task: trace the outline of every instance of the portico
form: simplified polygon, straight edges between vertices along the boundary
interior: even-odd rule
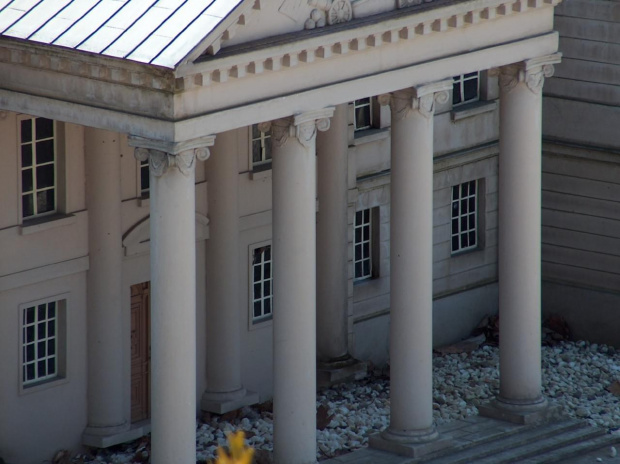
[[[96,332],[107,343],[90,345],[90,382],[96,384],[102,371],[101,385],[92,385],[88,433],[100,426],[112,435],[127,431],[125,404],[107,396],[123,395],[122,364],[108,365],[109,357],[123,358],[114,337],[123,321],[118,311],[105,311],[122,290],[111,269],[120,262],[120,211],[105,211],[103,189],[120,205],[121,197],[115,181],[121,169],[105,156],[100,140],[110,144],[108,131],[126,134],[138,160],[148,161],[150,174],[150,215],[152,463],[194,464],[197,410],[222,413],[259,401],[258,395],[246,389],[240,331],[245,326],[246,302],[240,301],[239,176],[236,130],[258,124],[262,131],[270,130],[273,143],[271,199],[274,269],[272,338],[274,422],[274,457],[276,464],[308,464],[316,461],[316,399],[317,361],[326,365],[351,360],[346,300],[349,282],[347,238],[347,103],[373,95],[391,108],[390,314],[391,420],[389,427],[370,445],[414,457],[446,444],[435,430],[432,405],[433,225],[434,116],[437,105],[447,104],[455,75],[481,70],[500,69],[499,307],[501,318],[501,387],[494,409],[503,417],[545,410],[540,378],[540,216],[541,86],[559,58],[552,20],[554,2],[483,0],[413,6],[402,0],[398,5],[344,16],[341,22],[301,33],[286,30],[276,37],[249,26],[252,15],[277,14],[266,2],[240,1],[236,11],[171,64],[143,63],[71,52],[61,58],[68,66],[58,66],[39,58],[49,53],[49,46],[12,43],[15,51],[6,59],[17,65],[27,58],[45,69],[22,69],[37,94],[12,80],[0,93],[0,107],[88,126],[89,172],[103,172],[101,189],[93,181],[90,237],[108,245],[99,253],[91,252],[92,295],[104,294],[89,310]],[[196,169],[205,160],[210,233],[206,254],[206,389],[196,394],[196,287],[205,285],[196,279]],[[114,70],[100,75],[101,93],[95,96],[88,91],[97,66]],[[74,65],[83,71],[70,73],[71,93],[58,83],[66,77],[58,71]],[[96,409],[99,400],[115,405],[105,413]],[[302,17],[307,5],[289,14]],[[110,232],[101,228],[111,215]]]

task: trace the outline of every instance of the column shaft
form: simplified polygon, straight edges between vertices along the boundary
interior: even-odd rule
[[[193,167],[184,174],[175,167],[168,169],[161,177],[155,176],[151,168],[151,197],[150,201],[151,211],[151,344],[152,348],[151,369],[152,392],[151,396],[152,464],[194,464],[196,460],[196,326],[195,209],[195,172]]]
[[[541,403],[541,339],[540,316],[541,286],[541,110],[542,96],[540,91],[532,91],[524,81],[519,82],[517,75],[519,66],[503,69],[503,83],[500,88],[500,144],[499,167],[499,297],[500,319],[500,400],[510,403]],[[512,86],[505,79],[509,80],[512,73],[517,81],[511,80]]]
[[[433,119],[413,110],[405,117],[399,116],[392,105],[391,190],[390,258],[391,268],[391,316],[390,327],[391,417],[389,432],[398,435],[417,435],[416,430],[425,436],[433,427],[432,404],[432,208],[433,186]]]
[[[206,165],[208,185],[209,225],[210,235],[207,246],[207,397],[230,399],[244,394],[241,381],[240,313],[239,312],[239,251],[238,232],[239,228],[238,209],[238,178],[236,141],[237,135],[233,130],[218,135],[218,140]]]
[[[347,260],[348,251],[347,228],[347,199],[348,131],[347,104],[337,106],[328,131],[317,134],[318,190],[319,210],[317,214],[317,346],[317,359],[326,363],[346,357],[348,353],[347,304],[347,287],[348,283]]]
[[[116,433],[128,428],[127,412],[124,407],[124,401],[129,392],[125,387],[123,373],[125,362],[123,354],[123,320],[121,294],[122,256],[121,203],[119,135],[111,132],[87,127],[84,134],[86,165],[86,189],[89,224],[88,228],[90,265],[87,277],[88,308],[87,312],[88,332],[88,426],[85,434],[104,435]]]

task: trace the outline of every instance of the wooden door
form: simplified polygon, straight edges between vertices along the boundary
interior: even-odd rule
[[[131,286],[131,421],[135,422],[150,418],[150,283],[146,282]]]

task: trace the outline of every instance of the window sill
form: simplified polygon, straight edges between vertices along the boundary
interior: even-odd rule
[[[498,105],[496,100],[491,100],[489,101],[479,101],[468,104],[454,108],[451,112],[451,119],[453,122],[478,115],[496,110]]]
[[[251,170],[249,174],[250,180],[261,180],[266,178],[270,178],[272,174],[272,163],[268,163],[262,165],[254,166],[252,172]]]
[[[371,142],[385,139],[389,137],[389,128],[372,128],[370,129],[362,130],[354,133],[354,139],[352,143],[353,146],[356,146]]]
[[[20,385],[19,395],[26,395],[39,392],[56,387],[62,385],[67,384],[70,380],[65,376],[60,376],[57,378],[53,379],[39,383],[36,383],[29,386]]]
[[[26,220],[19,228],[20,235],[28,235],[49,230],[54,228],[67,226],[76,223],[76,216],[72,214],[64,215],[66,214],[55,214],[53,215],[30,219]]]
[[[137,197],[137,206],[140,208],[149,208],[150,206],[150,197],[147,196]]]

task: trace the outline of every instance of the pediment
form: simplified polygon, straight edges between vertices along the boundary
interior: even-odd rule
[[[135,224],[123,237],[122,243],[125,257],[129,257],[148,254],[150,249],[150,216],[147,216]],[[196,238],[196,242],[209,239],[209,219],[201,214],[195,213]]]

